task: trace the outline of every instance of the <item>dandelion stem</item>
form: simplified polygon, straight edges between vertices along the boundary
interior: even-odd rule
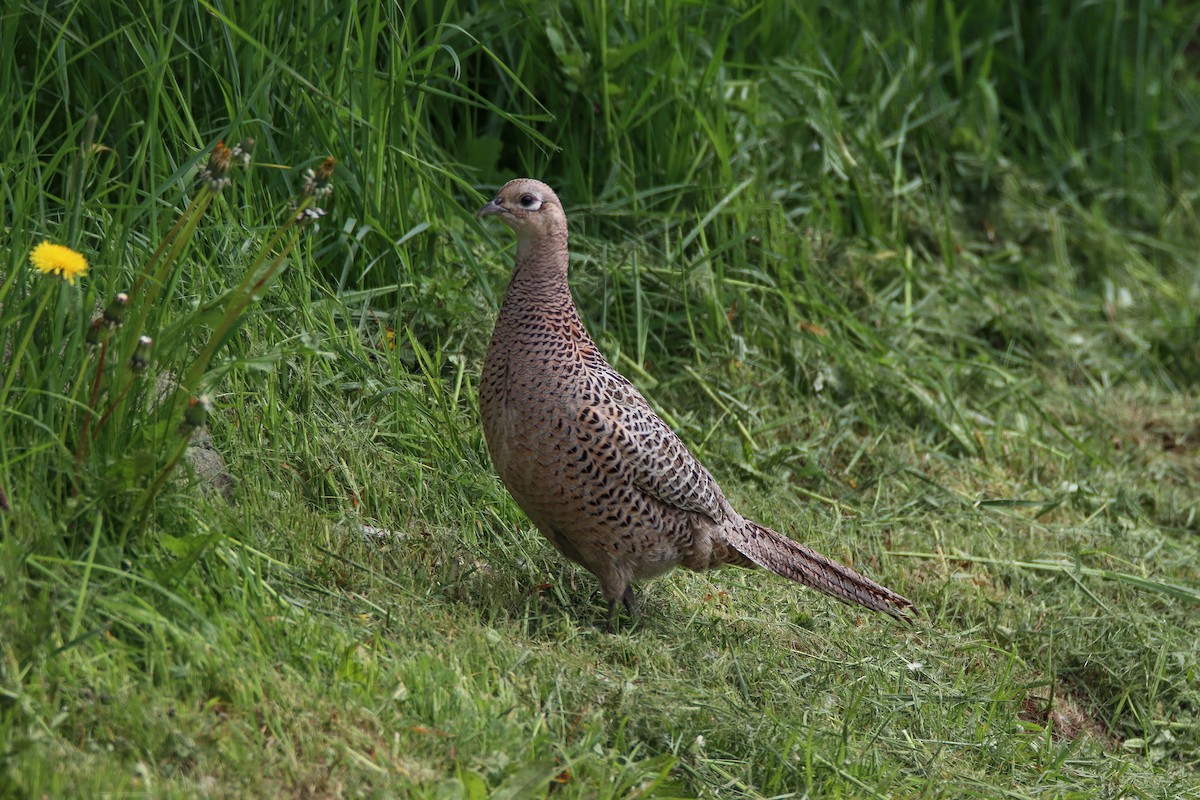
[[[109,343],[109,339],[106,336],[102,343],[99,357],[88,403],[86,408],[83,428],[76,452],[76,465],[81,464],[87,453],[90,430],[95,411],[95,407],[104,371]]]
[[[127,395],[136,381],[136,376],[133,376],[125,385],[121,391],[114,399],[107,410],[97,421],[95,427],[95,435],[99,433],[113,413]]]

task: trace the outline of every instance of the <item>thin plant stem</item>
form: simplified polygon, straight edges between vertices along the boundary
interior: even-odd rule
[[[108,351],[109,337],[106,336],[102,344],[89,399],[85,413],[85,419],[76,452],[76,464],[80,464],[86,456],[91,425],[95,411],[95,407],[103,376]]]

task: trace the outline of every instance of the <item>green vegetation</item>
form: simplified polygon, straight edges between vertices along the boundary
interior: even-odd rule
[[[212,4],[29,3],[0,11],[0,162],[0,489],[0,796],[560,798],[691,797],[1200,797],[1200,301],[1198,10],[1186,3],[1031,4],[1004,0],[911,3],[479,2]],[[610,359],[642,387],[747,512],[913,598],[927,618],[912,631],[757,572],[679,573],[643,587],[644,619],[609,636],[593,577],[564,563],[531,528],[492,473],[477,421],[474,383],[511,260],[509,236],[471,219],[489,191],[519,173],[546,179],[568,203],[580,308]],[[185,466],[187,402],[206,393],[214,407],[206,426],[235,479],[233,506]],[[253,163],[218,193],[196,178],[218,141],[256,140]],[[45,240],[82,252],[90,268],[72,284],[30,268],[30,251]],[[294,223],[303,175],[335,157],[334,196],[302,201],[330,213],[302,230]],[[130,293],[122,325],[88,329],[119,292]],[[130,367],[141,334],[155,340],[143,370]]]

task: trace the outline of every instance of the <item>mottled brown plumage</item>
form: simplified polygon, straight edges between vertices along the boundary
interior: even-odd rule
[[[907,620],[912,602],[850,569],[740,515],[732,508],[713,477],[651,408],[634,386],[607,363],[583,326],[568,288],[568,237],[566,216],[556,195],[548,186],[530,178],[508,182],[478,216],[496,216],[517,233],[516,264],[487,354],[480,389],[480,403],[485,436],[496,470],[514,498],[548,540],[565,556],[597,575],[613,621],[618,600],[634,611],[631,583],[659,576],[680,565],[698,571],[730,564],[746,567],[760,566],[842,600]]]

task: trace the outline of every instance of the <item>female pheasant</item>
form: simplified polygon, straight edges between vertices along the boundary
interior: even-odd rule
[[[724,566],[761,567],[837,598],[908,621],[912,603],[901,595],[818,553],[742,516],[733,509],[713,477],[627,380],[607,362],[585,330],[568,287],[568,224],[557,194],[540,181],[524,178],[508,182],[477,216],[495,216],[511,228],[517,237],[515,268],[489,345],[480,386],[480,405],[485,437],[495,468],[515,500],[543,534],[564,555],[598,577],[612,626],[620,600],[632,615],[636,613],[631,583],[662,575],[679,565],[698,571]]]

